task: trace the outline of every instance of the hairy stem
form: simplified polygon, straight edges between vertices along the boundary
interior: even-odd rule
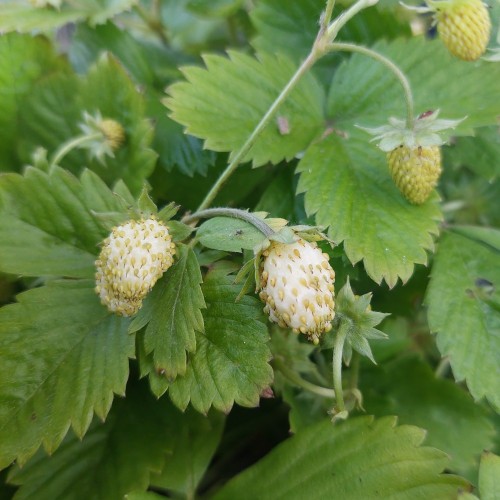
[[[414,101],[409,81],[405,75],[398,66],[389,59],[377,52],[369,48],[349,43],[333,43],[329,45],[331,50],[361,53],[376,60],[386,66],[394,74],[401,84],[403,88],[405,96],[407,112],[407,119],[406,119],[408,128],[412,129],[414,121]]]
[[[94,134],[78,136],[61,145],[54,155],[54,156],[50,164],[51,169],[54,166],[59,164],[62,159],[70,152],[74,149],[97,139],[102,139],[103,135],[100,131]]]
[[[274,367],[280,371],[285,378],[294,384],[308,391],[327,398],[336,398],[336,392],[332,389],[316,385],[308,381],[303,379],[299,374],[288,367],[283,360],[279,358],[275,358],[272,363]]]
[[[331,20],[335,3],[335,0],[327,0],[327,4],[326,5],[325,10],[321,19],[321,23],[322,29],[326,31]]]
[[[240,219],[250,223],[260,231],[267,237],[272,236],[275,232],[265,221],[257,217],[248,211],[230,208],[213,208],[211,209],[200,210],[192,214],[186,216],[181,220],[185,223],[188,224],[202,218],[207,218],[218,217],[220,216]]]
[[[210,206],[220,190],[242,161],[254,144],[258,137],[271,120],[278,109],[295,87],[301,78],[310,68],[316,61],[319,56],[314,49],[304,61],[288,83],[262,118],[244,144],[233,157],[230,163],[213,186],[198,208],[198,212]]]
[[[349,387],[350,391],[357,389],[359,384],[360,357],[359,352],[353,352],[352,359],[350,365],[350,370]]]
[[[369,7],[373,6],[377,4],[379,0],[359,0],[350,7],[350,8],[343,12],[331,23],[326,32],[327,37],[330,42],[334,40],[342,27],[351,19],[362,10]]]
[[[333,360],[332,364],[333,374],[333,383],[335,391],[337,395],[336,403],[336,409],[338,413],[345,411],[345,405],[343,397],[342,380],[342,358],[344,345],[350,326],[348,321],[342,319],[342,321],[336,335],[333,352]]]
[[[253,146],[259,136],[272,119],[280,106],[290,94],[302,77],[314,64],[317,60],[327,53],[330,48],[329,43],[333,41],[338,32],[345,24],[349,20],[363,9],[376,4],[380,0],[359,0],[326,27],[325,20],[332,16],[334,0],[327,0],[326,9],[322,16],[321,24],[319,32],[311,51],[254,129],[246,141],[235,154],[224,172],[220,176],[198,208],[198,211],[208,208],[214,200],[218,193],[242,161]]]

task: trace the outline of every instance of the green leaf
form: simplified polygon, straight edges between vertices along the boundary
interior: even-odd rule
[[[134,354],[134,337],[127,334],[128,320],[107,314],[95,293],[93,280],[50,281],[46,286],[25,292],[18,296],[19,303],[3,307],[0,311],[0,468],[7,466],[15,459],[22,465],[42,444],[50,454],[58,447],[71,425],[78,436],[84,435],[95,413],[103,420],[109,411],[115,394],[123,394],[128,376],[128,358]]]
[[[258,203],[255,208],[255,211],[262,211],[270,213],[275,217],[280,217],[289,220],[296,220],[295,209],[295,204],[293,176],[293,170],[289,168],[289,171],[279,171],[275,178],[269,182]]]
[[[272,53],[281,52],[298,61],[305,58],[311,49],[318,33],[320,16],[324,8],[324,2],[316,0],[294,0],[293,4],[286,0],[260,0],[250,14],[252,22],[256,29],[257,35],[251,44],[259,50]],[[373,7],[363,11],[354,17],[339,33],[339,39],[355,42],[370,43],[381,37],[390,38],[408,33],[408,27],[399,22],[393,12],[383,12]],[[331,64],[332,58],[328,56],[319,61],[319,65],[326,68],[327,64]],[[338,14],[347,7],[344,2],[334,15]]]
[[[152,354],[153,363],[156,371],[162,371],[169,380],[173,380],[179,375],[185,375],[187,358],[186,351],[193,353],[196,349],[196,337],[195,332],[203,332],[204,328],[201,309],[205,307],[205,303],[200,285],[202,278],[198,262],[192,249],[184,245],[178,245],[175,263],[164,275],[145,300],[142,308],[131,324],[130,331],[134,332],[147,325],[144,332],[143,344],[146,354]]]
[[[205,149],[235,152],[241,147],[297,69],[294,63],[285,57],[261,53],[257,59],[235,51],[229,51],[229,58],[216,55],[204,55],[205,68],[186,67],[183,71],[187,81],[174,84],[169,89],[170,97],[164,101],[172,112],[172,118],[187,127],[187,133],[205,139]],[[276,119],[267,126],[257,140],[249,153],[245,156],[244,161],[252,160],[255,167],[269,162],[274,163],[291,158],[304,149],[321,133],[323,122],[323,90],[311,74],[306,74],[279,110]],[[280,131],[278,120],[285,122],[287,131]]]
[[[187,5],[188,9],[199,14],[200,15],[210,17],[228,17],[234,14],[241,6],[243,0],[188,0]]]
[[[267,343],[268,339],[267,327],[262,323],[261,303],[256,299],[247,295],[235,302],[240,288],[233,284],[234,278],[227,275],[227,269],[219,265],[205,277],[202,289],[208,308],[203,311],[205,334],[196,332],[196,351],[188,357],[187,369],[184,376],[179,376],[170,384],[161,373],[155,372],[151,356],[146,356],[143,349],[139,344],[139,358],[142,376],[148,374],[153,392],[159,396],[167,390],[174,404],[184,411],[190,402],[197,411],[206,414],[212,406],[220,411],[229,412],[235,402],[243,406],[252,407],[258,405],[261,392],[269,386],[273,377],[272,369],[268,362],[271,356]]]
[[[215,164],[216,154],[212,151],[204,150],[202,141],[199,139],[183,132],[183,127],[168,117],[164,105],[155,101],[160,98],[155,95],[154,100],[154,106],[150,106],[150,113],[156,121],[155,126],[156,131],[154,145],[155,149],[159,154],[159,163],[168,173],[175,169],[187,176],[192,177],[196,174],[206,176],[209,168]]]
[[[343,242],[346,254],[353,264],[362,260],[369,276],[379,284],[384,279],[390,287],[395,286],[399,277],[404,283],[411,277],[415,263],[427,264],[426,250],[433,249],[433,234],[438,234],[438,222],[442,217],[434,195],[423,205],[417,206],[409,204],[403,197],[391,179],[383,153],[369,146],[365,138],[360,135],[360,131],[354,131],[347,138],[332,134],[320,142],[310,147],[297,167],[300,177],[297,193],[305,192],[305,207],[308,215],[315,214],[316,224],[329,227],[328,236],[338,244]]]
[[[388,57],[407,75],[414,93],[416,112],[420,113],[430,110],[441,109],[440,116],[444,118],[459,118],[468,117],[456,129],[448,131],[448,135],[470,134],[472,128],[496,124],[500,108],[500,88],[498,84],[500,77],[500,65],[482,61],[475,63],[472,68],[465,62],[451,56],[440,40],[431,41],[420,38],[414,38],[407,40],[399,40],[392,42],[381,42],[375,45],[374,49]],[[336,128],[349,130],[354,124],[368,126],[384,124],[390,116],[405,117],[405,105],[404,96],[400,83],[388,69],[376,61],[360,54],[355,54],[336,71],[328,99],[328,115],[336,120]]]
[[[481,500],[495,500],[500,498],[500,484],[499,480],[500,474],[500,457],[490,452],[484,452],[481,459],[479,474],[479,488],[481,495]]]
[[[344,500],[366,498],[394,498],[403,499],[430,498],[434,500],[454,498],[459,488],[468,488],[467,482],[455,476],[440,473],[448,463],[445,453],[433,448],[421,447],[425,432],[413,426],[396,426],[396,418],[386,418],[375,420],[371,417],[357,417],[335,425],[326,420],[303,430],[277,447],[256,464],[229,481],[215,496],[215,500],[232,499],[308,499],[340,498]]]
[[[178,242],[183,241],[189,237],[194,230],[191,226],[188,226],[178,221],[172,220],[167,223],[169,232],[174,242]]]
[[[93,277],[95,270],[95,257],[99,251],[98,245],[110,232],[98,216],[98,212],[124,212],[123,201],[117,196],[93,173],[86,170],[79,179],[66,171],[57,167],[49,174],[33,168],[26,169],[24,176],[12,173],[0,175],[0,269],[5,272],[30,276],[44,276]]]
[[[456,380],[461,381],[465,380],[470,391],[475,399],[486,397],[497,411],[500,411],[500,368],[498,362],[500,354],[500,256],[498,252],[485,244],[458,234],[447,232],[441,239],[432,270],[430,283],[425,300],[428,307],[428,320],[432,332],[437,332],[437,345],[442,355],[448,357]],[[487,240],[491,237],[499,238],[499,231],[488,228],[476,228],[476,238],[481,231]]]
[[[479,128],[476,132],[475,137],[462,137],[458,138],[455,144],[445,150],[446,158],[449,162],[455,166],[466,166],[474,172],[483,177],[490,182],[494,182],[500,175],[500,166],[498,159],[500,156],[500,136],[498,133],[498,126]]]
[[[5,33],[16,31],[23,33],[28,33],[34,31],[41,31],[46,32],[70,23],[85,20],[89,21],[92,25],[103,23],[108,19],[132,7],[138,0],[73,0],[69,2],[63,2],[59,10],[51,7],[35,7],[25,0],[17,0],[9,2],[1,2],[0,7],[0,31]]]
[[[209,248],[226,251],[235,252],[241,252],[242,249],[251,250],[264,241],[267,237],[251,224],[243,220],[227,217],[215,217],[201,224],[197,232],[197,238],[201,244]]]
[[[491,446],[494,430],[487,411],[480,406],[476,405],[470,395],[452,381],[436,378],[430,366],[414,357],[395,361],[362,377],[362,384],[360,388],[364,396],[363,404],[367,412],[380,416],[397,414],[401,423],[416,425],[425,429],[428,433],[426,443],[447,452],[451,459],[450,469],[461,474],[468,474],[474,469],[481,451]]]
[[[134,491],[134,492],[126,494],[124,498],[126,499],[124,500],[164,500],[165,496],[161,495],[152,492],[146,491],[148,492],[140,492]]]
[[[145,49],[133,35],[126,29],[121,29],[111,21],[105,24],[92,28],[84,24],[80,24],[76,28],[69,51],[70,60],[79,73],[87,73],[91,66],[95,64],[103,50],[112,53],[125,67],[138,83],[151,85],[155,84],[155,75]]]
[[[127,492],[148,488],[151,473],[161,470],[167,453],[171,452],[177,439],[177,433],[183,433],[185,424],[168,400],[156,401],[145,385],[134,383],[127,386],[126,398],[117,399],[104,424],[96,419],[83,440],[72,434],[67,437],[53,456],[49,457],[41,451],[21,468],[14,468],[9,475],[10,482],[21,486],[17,493],[19,499],[27,499],[52,500],[56,498],[76,500],[121,500]]]
[[[168,455],[162,472],[151,476],[151,484],[155,487],[171,490],[183,494],[187,498],[195,498],[196,489],[206,470],[216,450],[222,435],[225,419],[223,414],[211,411],[207,417],[201,415],[193,410],[189,409],[185,413],[175,412],[171,421],[171,427],[179,429],[174,438],[172,453]]]
[[[19,123],[20,108],[25,100],[41,81],[53,74],[67,75],[70,70],[65,60],[57,55],[52,49],[48,41],[40,37],[35,38],[16,34],[0,36],[0,129],[2,133],[0,143],[0,171],[13,170],[19,166],[16,150],[18,138],[23,136],[25,132]],[[0,20],[3,16],[0,12]]]
[[[79,124],[83,122],[83,111],[93,116],[99,111],[103,118],[116,120],[125,129],[125,141],[114,153],[114,157],[106,156],[104,165],[94,158],[90,158],[86,151],[74,150],[61,161],[61,166],[79,174],[84,165],[97,173],[108,185],[112,185],[119,179],[123,179],[135,196],[142,191],[145,179],[153,172],[157,155],[150,147],[153,137],[153,130],[151,124],[145,117],[145,100],[120,63],[113,56],[103,55],[84,78],[60,76],[45,80],[25,101],[22,106],[21,121],[25,137],[22,143],[25,162],[29,161],[32,151],[40,145],[47,149],[51,157],[61,144],[81,134]]]

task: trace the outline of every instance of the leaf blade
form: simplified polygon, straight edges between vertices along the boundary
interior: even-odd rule
[[[176,261],[154,288],[146,300],[138,315],[133,321],[131,327],[132,331],[147,322],[143,337],[143,344],[147,355],[152,354],[153,363],[156,371],[162,371],[169,380],[173,380],[179,375],[183,375],[186,370],[187,357],[186,352],[194,352],[196,348],[196,332],[203,332],[204,327],[201,309],[206,307],[200,285],[202,278],[198,262],[192,249],[184,245],[178,245]]]
[[[461,488],[466,487],[467,483],[456,476],[448,476],[440,473],[446,464],[446,456],[438,450],[420,446],[424,436],[423,431],[415,427],[405,426],[396,427],[394,417],[375,420],[371,417],[357,417],[334,427],[330,421],[323,421],[302,431],[280,445],[259,462],[231,480],[214,496],[218,500],[233,498],[292,499],[308,498],[321,499],[334,495],[344,499],[373,498],[377,496],[388,498],[393,494],[399,498],[414,498],[418,495],[439,499],[451,498]]]
[[[103,419],[110,409],[114,394],[123,394],[128,376],[128,359],[133,356],[134,338],[126,334],[128,320],[110,315],[100,304],[92,281],[88,280],[50,281],[46,286],[28,291],[18,296],[19,302],[1,309],[0,336],[1,353],[0,376],[0,467],[8,466],[14,459],[23,464],[42,444],[50,452],[57,448],[71,425],[79,435],[84,435],[95,413]]]
[[[500,368],[497,361],[500,354],[500,338],[498,334],[500,330],[500,290],[496,284],[500,283],[499,253],[489,246],[455,233],[447,232],[442,236],[431,274],[431,281],[424,301],[428,306],[428,318],[431,331],[437,333],[437,344],[442,356],[448,356],[456,381],[465,380],[472,396],[477,400],[485,396],[496,409],[500,410]],[[498,239],[499,231],[488,228],[476,228],[474,234],[476,239],[481,231]],[[492,290],[484,288],[482,279],[494,285]]]
[[[244,143],[295,71],[295,64],[284,56],[259,55],[259,59],[231,50],[228,58],[208,54],[203,58],[207,69],[192,67],[183,68],[187,81],[176,83],[169,88],[169,96],[164,102],[171,112],[172,118],[185,126],[188,133],[205,140],[205,148],[217,151],[237,151]],[[267,126],[243,161],[252,160],[255,167],[269,162],[276,163],[284,159],[290,159],[307,146],[321,132],[323,117],[322,107],[323,91],[312,75],[308,74],[300,82],[277,113],[287,122],[287,132],[280,131],[277,121]],[[220,102],[226,103],[222,109]]]
[[[438,225],[441,215],[435,196],[421,206],[410,205],[402,196],[391,179],[383,154],[368,149],[359,131],[355,131],[346,138],[341,138],[333,134],[309,148],[297,167],[300,177],[296,194],[305,193],[305,208],[309,216],[315,214],[316,224],[329,227],[328,234],[337,244],[343,242],[346,254],[353,264],[362,260],[370,277],[379,284],[384,279],[392,288],[400,278],[405,283],[410,277],[416,264],[427,264],[426,251],[434,248],[432,235],[438,233]]]

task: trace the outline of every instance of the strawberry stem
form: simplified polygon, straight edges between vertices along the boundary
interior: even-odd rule
[[[245,157],[252,147],[261,133],[269,123],[282,103],[284,102],[301,78],[312,66],[320,56],[314,49],[304,61],[262,118],[246,141],[237,153],[233,156],[232,160],[225,170],[218,179],[198,208],[198,211],[205,209],[211,204],[220,190]]]
[[[342,379],[342,360],[344,344],[350,329],[350,321],[343,318],[341,320],[340,326],[337,332],[334,344],[332,365],[334,389],[337,395],[336,402],[336,412],[339,413],[345,412],[345,405],[343,396]]]
[[[273,366],[289,381],[294,384],[308,391],[326,398],[336,398],[336,393],[333,389],[316,385],[304,379],[296,372],[288,367],[284,361],[281,358],[277,357],[272,361]]]
[[[105,138],[102,132],[97,132],[93,134],[85,134],[74,138],[61,145],[54,155],[53,159],[50,163],[50,169],[57,165],[59,165],[60,161],[70,152],[74,149],[96,140]]]
[[[401,84],[403,88],[406,100],[407,116],[406,120],[408,129],[412,130],[414,122],[414,100],[410,84],[407,77],[395,63],[381,54],[369,48],[350,43],[332,43],[328,46],[330,50],[335,51],[356,52],[366,55],[383,64],[394,74]]]
[[[190,215],[185,216],[182,220],[182,223],[189,224],[203,218],[222,217],[227,217],[240,219],[250,223],[260,231],[267,237],[274,235],[275,231],[262,219],[247,211],[233,208],[212,208],[210,209],[200,210]]]

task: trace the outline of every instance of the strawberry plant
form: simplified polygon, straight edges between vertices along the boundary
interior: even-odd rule
[[[92,0],[0,0],[0,499],[141,499],[174,498],[253,499],[498,498],[500,489],[500,164],[500,5],[497,0],[431,0],[402,5],[392,0]]]

